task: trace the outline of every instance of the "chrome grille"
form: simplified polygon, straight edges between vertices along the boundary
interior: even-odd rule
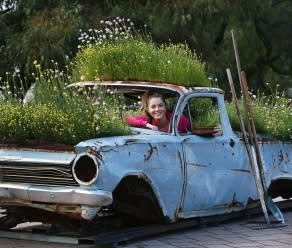
[[[52,164],[30,163],[22,163],[0,162],[0,181],[3,183],[23,183],[39,185],[50,186],[80,186],[73,178],[71,169],[71,165],[65,164],[64,165],[60,164]]]

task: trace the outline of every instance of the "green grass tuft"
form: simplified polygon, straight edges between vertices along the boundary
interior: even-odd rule
[[[75,63],[73,67],[73,80],[78,81],[105,80],[133,80],[159,82],[166,82],[188,86],[210,86],[210,82],[204,70],[204,64],[200,62],[196,55],[189,50],[186,45],[177,45],[171,44],[167,46],[165,45],[157,47],[150,41],[146,42],[138,39],[129,39],[127,40],[118,40],[115,42],[105,42],[101,44],[95,44],[89,47],[86,47],[79,52],[76,57]]]

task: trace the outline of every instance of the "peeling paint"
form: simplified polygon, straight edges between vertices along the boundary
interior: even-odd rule
[[[157,149],[157,148],[152,146],[151,144],[148,144],[149,148],[147,152],[148,153],[144,155],[144,162],[148,161],[152,155],[155,149],[156,151]]]
[[[279,156],[278,154],[280,164],[283,163],[288,163],[289,160],[288,155],[288,154],[284,152],[281,150],[280,149]]]
[[[102,156],[99,150],[98,151],[96,147],[88,147],[89,153],[90,154],[91,154],[101,160],[102,160]]]
[[[231,171],[236,171],[241,172],[250,173],[250,170],[238,169],[231,169]]]
[[[125,145],[133,144],[138,143],[138,139],[128,139],[125,141]]]

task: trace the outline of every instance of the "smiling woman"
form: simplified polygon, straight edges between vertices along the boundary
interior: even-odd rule
[[[166,105],[166,101],[163,95],[159,93],[156,92],[152,93],[148,93],[145,97],[144,104],[144,108],[145,114],[133,116],[125,116],[124,118],[127,123],[133,126],[138,127],[142,127],[151,129],[156,131],[169,132],[170,122],[172,117],[172,113],[168,110]],[[183,133],[188,131],[190,124],[188,118],[184,116],[182,116],[179,122],[178,127],[179,132]]]

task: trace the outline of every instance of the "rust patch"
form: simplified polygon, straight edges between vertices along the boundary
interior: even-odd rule
[[[258,143],[261,144],[274,144],[278,143],[278,141],[270,138],[265,137],[261,137],[259,138],[258,139]]]
[[[240,169],[231,169],[231,171],[236,171],[241,172],[250,173],[250,170]]]
[[[156,149],[158,148],[154,147],[150,144],[149,143],[149,148],[147,152],[148,153],[144,155],[144,161],[145,163],[148,159],[149,160],[153,153],[155,149]]]
[[[223,205],[225,208],[229,209],[235,207],[243,207],[243,204],[237,200],[236,199],[236,193],[234,193],[233,196],[232,200],[228,203]],[[218,206],[220,206],[219,204]]]
[[[101,151],[96,150],[96,148],[92,147],[88,147],[90,146],[87,147],[89,151],[87,152],[90,154],[96,157],[101,160],[102,160],[102,156],[100,152]]]
[[[280,151],[278,157],[279,157],[279,161],[280,165],[281,163],[285,163],[289,161],[288,154],[284,152],[281,150]]]
[[[125,141],[125,145],[133,144],[137,143],[138,139],[129,139]]]
[[[61,205],[57,204],[55,207],[55,208],[54,212],[60,214],[68,216],[74,219],[84,220],[82,219],[84,219],[81,214],[80,209],[79,207],[68,205]]]
[[[0,148],[5,148],[10,149],[8,148],[15,149],[19,149],[19,148],[31,150],[37,149],[40,151],[50,151],[63,152],[67,151],[74,152],[74,146],[70,145],[63,144],[55,142],[48,141],[34,140],[28,140],[8,139],[0,139]]]

